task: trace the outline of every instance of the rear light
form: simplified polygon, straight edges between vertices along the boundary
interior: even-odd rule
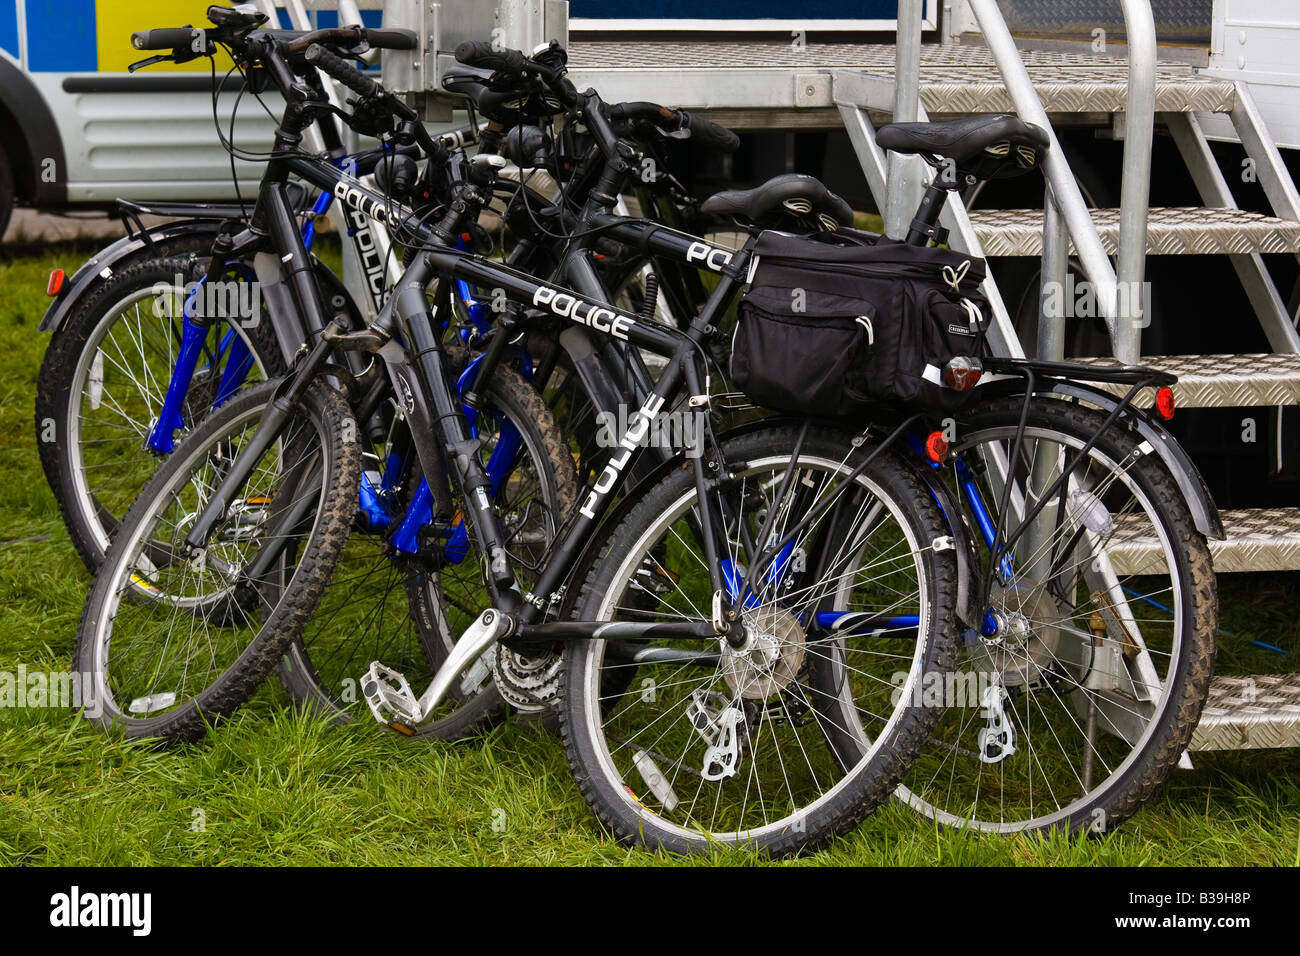
[[[1155,395],[1155,409],[1161,418],[1168,421],[1174,417],[1175,411],[1175,398],[1172,390],[1168,385],[1157,389]]]
[[[977,385],[983,373],[982,363],[978,358],[966,356],[955,356],[947,362],[942,371],[942,381],[945,386],[960,391],[966,391]]]
[[[928,436],[925,442],[925,449],[927,457],[935,463],[941,463],[946,459],[949,449],[949,443],[941,431],[935,431]]]
[[[59,295],[65,282],[65,272],[61,269],[54,269],[50,274],[46,291],[47,296],[52,298]]]

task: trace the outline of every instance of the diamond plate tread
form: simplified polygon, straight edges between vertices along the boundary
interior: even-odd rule
[[[1300,747],[1300,673],[1287,675],[1217,676],[1213,678],[1205,706],[1189,747],[1195,751]]]
[[[1154,207],[1149,210],[1147,251],[1148,255],[1196,255],[1300,252],[1300,222],[1229,208],[1183,207]],[[977,210],[970,211],[970,217],[986,256],[1042,256],[1042,209]],[[1090,209],[1104,248],[1111,256],[1117,253],[1120,210],[1111,208]]]
[[[1177,407],[1252,407],[1284,405],[1300,405],[1300,355],[1289,353],[1265,353],[1258,354],[1143,356],[1140,364],[1177,375],[1179,380],[1173,387]],[[1070,360],[1082,364],[1119,365],[1116,360],[1109,358],[1083,358]],[[1128,386],[1096,382],[1098,387],[1116,394],[1126,394]]]
[[[897,55],[893,44],[807,44],[797,48],[789,42],[753,41],[637,41],[575,41],[569,50],[569,69],[579,73],[611,70],[666,71],[768,70],[812,72],[845,69],[857,70],[892,85]],[[922,45],[921,56],[921,102],[930,114],[1008,112],[1014,108],[990,51],[978,42]],[[1119,57],[1047,50],[1021,50],[1021,56],[1048,112],[1123,112],[1127,94],[1127,61]],[[1156,111],[1161,112],[1203,111],[1228,112],[1236,104],[1233,83],[1199,76],[1189,65],[1165,62],[1156,67]],[[859,104],[881,109],[892,109],[892,94],[882,94],[881,101]]]
[[[1300,508],[1232,509],[1219,513],[1228,539],[1208,542],[1215,571],[1221,573],[1300,570]],[[1118,574],[1133,574],[1153,563],[1158,553],[1158,541],[1142,532],[1151,527],[1146,516],[1121,516],[1116,519],[1117,529],[1105,548]]]

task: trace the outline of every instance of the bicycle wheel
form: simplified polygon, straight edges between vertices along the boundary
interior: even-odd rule
[[[426,686],[462,632],[491,603],[477,550],[461,525],[447,528],[445,539],[427,539],[421,554],[406,554],[394,549],[395,522],[378,529],[354,530],[317,611],[288,652],[281,673],[286,687],[300,703],[344,722],[366,709],[358,693],[358,680],[371,661],[379,661],[403,673],[415,689]],[[525,591],[562,518],[577,499],[576,473],[569,448],[540,396],[519,373],[503,365],[497,369],[478,411],[475,428],[507,539],[507,549]],[[506,703],[525,715],[548,712],[559,685],[559,657],[553,653],[531,657],[501,648],[491,648],[481,663],[465,674],[433,718],[416,727],[418,735],[454,739],[478,730],[504,715]],[[390,494],[395,519],[400,519],[420,477],[418,467],[410,467],[404,487]],[[453,366],[464,366],[465,352],[453,349]],[[370,480],[381,485],[378,457]]]
[[[95,705],[86,715],[103,727],[118,726],[128,735],[184,740],[200,737],[208,723],[235,710],[279,661],[294,633],[312,613],[356,510],[359,452],[347,404],[339,394],[319,384],[309,387],[294,413],[271,442],[202,547],[193,551],[183,543],[190,529],[241,450],[257,435],[260,417],[273,398],[275,383],[265,383],[240,392],[187,436],[148,483],[128,513],[90,592],[80,624],[75,654],[77,670],[91,676]],[[266,587],[287,579],[288,587]]]
[[[876,446],[833,432],[811,429],[791,470],[798,428],[772,425],[731,440],[722,449],[729,470],[709,498],[713,513],[725,515],[724,579],[743,579],[769,514],[773,544],[823,500],[835,503],[794,537],[741,610],[748,643],[734,651],[724,638],[706,642],[663,639],[575,641],[568,647],[560,727],[574,776],[597,815],[622,840],[672,852],[698,851],[719,843],[745,845],[778,854],[808,849],[848,829],[887,798],[918,751],[938,714],[911,703],[910,689],[928,672],[950,666],[954,651],[954,566],[941,515],[915,476],[892,454],[880,454],[852,481],[849,473]],[[712,599],[699,526],[698,500],[692,470],[677,469],[645,491],[612,531],[607,531],[578,599],[580,619],[623,622],[710,621]],[[829,734],[851,722],[874,729],[870,748],[846,761]]]
[[[184,296],[178,284],[197,280],[205,271],[192,257],[143,260],[114,274],[75,310],[47,348],[38,378],[36,418],[40,459],[75,548],[92,574],[98,566],[123,515],[160,460],[147,446],[147,437],[157,418],[175,365],[181,334]],[[251,360],[242,381],[254,382],[284,374],[284,362],[269,322],[231,315],[211,328],[182,410],[182,434],[213,406],[235,335],[246,345]]]
[[[929,749],[908,775],[898,795],[904,802],[944,824],[1000,832],[1052,829],[1102,831],[1123,821],[1153,794],[1190,742],[1208,689],[1214,657],[1217,620],[1216,589],[1208,548],[1172,478],[1155,454],[1144,453],[1132,432],[1112,426],[1082,459],[1062,498],[1054,494],[1033,534],[1013,543],[1007,573],[995,576],[985,626],[967,634],[955,685]],[[1099,412],[1047,398],[1032,405],[1022,447],[1010,466],[1021,401],[1006,401],[975,410],[960,421],[945,473],[969,510],[974,487],[996,520],[1004,474],[1011,476],[1010,526],[1017,522],[1105,422]]]

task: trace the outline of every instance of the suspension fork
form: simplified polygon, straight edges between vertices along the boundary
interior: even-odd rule
[[[159,415],[146,440],[148,449],[159,455],[170,455],[174,449],[174,435],[183,425],[182,410],[188,389],[212,325],[211,317],[193,315],[193,305],[203,292],[206,275],[186,297],[182,310],[182,332],[176,360]]]
[[[433,496],[427,478],[423,476],[391,540],[394,548],[403,553],[414,554],[420,551],[419,528],[432,521]],[[493,500],[497,497],[513,470],[524,443],[517,424],[505,418],[498,427],[498,439],[485,467]],[[462,399],[462,408],[474,439],[479,437],[481,411],[468,402],[468,387],[475,381],[479,363],[484,362],[485,356],[480,355],[474,359],[458,379],[458,392]],[[468,529],[462,521],[452,529],[444,547],[445,556],[454,563],[459,563],[468,552]],[[523,367],[531,370],[531,361],[525,351]],[[525,380],[532,377],[525,372]]]
[[[184,542],[190,550],[199,550],[205,546],[214,525],[224,517],[230,505],[261,459],[294,416],[302,397],[315,379],[332,350],[331,342],[323,335],[304,358],[298,369],[277,386],[271,403],[261,415],[254,437],[244,446],[196,519]],[[274,536],[271,548],[277,553],[284,545],[281,536]],[[340,333],[348,331],[341,324],[335,326]]]
[[[183,310],[181,341],[161,409],[147,439],[148,448],[156,454],[169,455],[174,449],[174,435],[183,425],[182,409],[207,337],[214,323],[210,317],[194,317],[193,304],[203,292],[208,276],[204,275],[186,299]],[[224,357],[220,381],[212,406],[217,409],[243,385],[252,366],[253,356],[245,339],[232,331],[224,336],[210,365]],[[314,217],[322,215],[328,210],[333,197],[327,192],[321,192],[313,206],[313,216],[302,229],[303,248],[310,251],[315,239]]]

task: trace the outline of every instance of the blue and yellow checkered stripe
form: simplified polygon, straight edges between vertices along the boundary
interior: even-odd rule
[[[125,72],[128,65],[144,56],[129,43],[131,33],[140,29],[208,23],[205,13],[211,0],[26,0],[24,5],[27,45],[27,70],[34,72]],[[0,47],[17,58],[19,54],[18,5],[23,0],[0,0]],[[185,64],[163,64],[153,68],[184,72],[209,72],[206,58]],[[318,11],[312,15],[319,29],[338,25],[336,11]],[[371,27],[380,26],[382,12],[378,10],[361,11],[364,24]],[[289,28],[287,13],[280,11],[281,27]]]

